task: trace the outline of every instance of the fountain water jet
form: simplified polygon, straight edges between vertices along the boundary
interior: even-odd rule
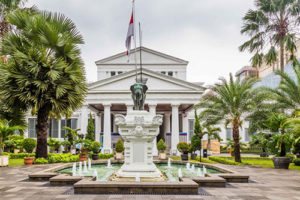
[[[186,163],[186,167],[189,171],[190,169],[190,163]]]
[[[76,163],[73,163],[72,172],[72,176],[76,176]]]
[[[182,171],[180,167],[178,170],[178,178],[182,178],[183,174],[182,176]]]
[[[203,173],[204,177],[207,172],[207,170],[205,166],[203,166]]]
[[[107,168],[112,168],[111,161],[112,160],[108,159],[107,164]]]
[[[202,174],[200,168],[198,168],[197,172],[197,176],[200,177],[202,177]]]
[[[84,167],[83,172],[85,173],[89,172],[87,170],[87,163],[88,162],[84,161]]]
[[[140,178],[140,174],[138,172],[136,175],[136,182],[140,182],[141,181]]]
[[[98,174],[96,169],[94,169],[93,176],[96,180],[97,182],[98,178]]]
[[[195,165],[193,163],[191,169],[193,172],[195,169]]]
[[[172,168],[171,165],[171,158],[168,158],[168,168]]]
[[[82,162],[79,162],[79,165],[78,176],[82,176]]]
[[[89,157],[88,162],[88,169],[90,172],[91,168],[91,161]]]

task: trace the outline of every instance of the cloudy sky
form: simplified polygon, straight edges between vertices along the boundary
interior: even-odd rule
[[[253,8],[254,4],[254,0],[136,0],[136,20],[141,22],[143,29],[143,46],[189,61],[187,76],[188,81],[197,82],[203,81],[207,84],[211,84],[217,81],[218,77],[223,76],[228,76],[229,71],[234,73],[240,68],[249,63],[250,55],[247,53],[242,53],[238,51],[238,46],[248,38],[240,35],[240,29],[242,25],[242,18],[249,8]],[[131,0],[28,0],[28,5],[34,4],[40,9],[64,13],[65,15],[73,20],[84,37],[85,45],[81,46],[88,80],[89,82],[97,80],[95,61],[121,52],[125,50],[125,41],[131,10]]]

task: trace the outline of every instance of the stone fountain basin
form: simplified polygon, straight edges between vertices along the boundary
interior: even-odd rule
[[[204,177],[182,178],[175,182],[168,181],[160,182],[125,182],[103,181],[95,181],[95,179],[91,177],[73,177],[67,174],[58,173],[60,170],[72,167],[73,163],[68,163],[28,175],[30,180],[49,180],[51,185],[73,185],[74,189],[74,193],[79,194],[132,194],[130,193],[139,194],[198,194],[198,187],[226,187],[226,182],[230,182],[243,183],[248,182],[249,176],[244,174],[240,174],[225,168],[221,165],[201,163],[194,163],[190,162],[196,166],[206,166],[206,168],[215,169],[223,173],[209,173]],[[97,161],[92,161],[92,164],[106,164],[108,160],[99,160]],[[172,161],[173,164],[180,164],[184,165],[188,162],[178,161]],[[154,161],[154,163],[163,163],[167,164],[167,161]],[[121,163],[116,161],[112,161],[112,164]]]

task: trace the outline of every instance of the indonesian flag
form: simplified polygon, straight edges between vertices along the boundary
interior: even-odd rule
[[[130,21],[127,34],[125,45],[127,49],[127,55],[131,54],[130,53],[131,45],[131,39],[134,35],[134,29],[133,16],[133,12],[132,12]]]

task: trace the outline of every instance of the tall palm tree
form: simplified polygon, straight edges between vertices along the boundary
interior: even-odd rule
[[[219,142],[221,139],[219,135],[219,132],[222,130],[218,127],[213,127],[209,125],[206,125],[204,126],[205,128],[204,134],[207,135],[208,139],[207,147],[208,151],[210,149],[210,145],[211,139],[217,139]]]
[[[260,67],[264,61],[269,65],[274,64],[280,57],[280,67],[281,71],[284,71],[285,61],[285,53],[289,53],[291,56],[287,59],[296,60],[295,53],[297,49],[296,44],[297,39],[299,39],[298,35],[300,32],[299,26],[300,8],[300,0],[256,0],[255,2],[256,10],[250,9],[243,18],[244,24],[240,32],[247,35],[251,38],[239,47],[240,51],[250,50],[248,51],[254,54],[251,59],[253,67]]]
[[[3,149],[4,141],[8,139],[8,136],[13,134],[15,130],[23,130],[23,127],[19,126],[11,126],[9,125],[9,121],[5,120],[1,121],[0,122],[0,156],[3,152]]]
[[[86,91],[86,86],[85,75],[78,45],[83,43],[82,37],[77,30],[75,25],[72,21],[61,14],[46,12],[27,12],[19,10],[7,17],[8,21],[19,29],[17,33],[13,32],[6,35],[1,44],[1,55],[9,55],[8,63],[0,65],[0,94],[5,98],[5,102],[10,108],[17,103],[22,110],[37,109],[37,123],[36,127],[37,137],[37,143],[36,158],[42,157],[47,158],[47,140],[48,122],[50,111],[57,115],[76,110],[82,105]]]
[[[211,88],[211,92],[207,93],[201,98],[200,103],[196,105],[197,108],[201,108],[204,110],[200,113],[200,117],[205,120],[206,120],[206,124],[216,124],[224,121],[226,126],[231,124],[233,131],[235,162],[241,162],[240,152],[239,137],[239,128],[243,122],[255,109],[258,97],[260,93],[252,88],[255,83],[256,83],[256,79],[252,78],[246,78],[242,80],[238,77],[235,81],[231,73],[229,81],[223,78],[220,79],[222,83],[216,84]]]

